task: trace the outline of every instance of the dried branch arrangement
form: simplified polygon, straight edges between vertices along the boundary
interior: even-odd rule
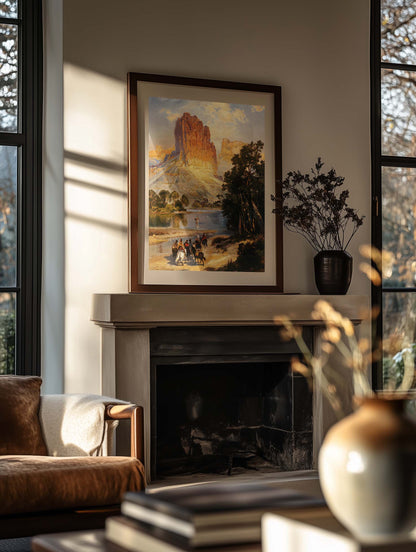
[[[363,222],[364,216],[359,216],[355,210],[348,206],[349,191],[345,189],[341,191],[345,178],[337,175],[334,168],[326,173],[321,171],[324,164],[319,157],[310,174],[303,174],[299,171],[290,171],[282,182],[282,198],[272,194],[272,199],[277,204],[273,212],[281,215],[286,228],[303,236],[306,240],[316,251],[329,250],[346,250],[351,240]]]

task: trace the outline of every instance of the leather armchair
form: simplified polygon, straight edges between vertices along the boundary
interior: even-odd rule
[[[103,397],[80,395],[42,396],[39,417],[49,456],[13,455],[0,455],[0,494],[3,498],[3,506],[0,505],[0,538],[23,537],[41,533],[102,528],[108,515],[118,515],[122,495],[128,490],[142,490],[145,485],[143,462],[143,409],[139,406]],[[114,426],[123,419],[129,420],[131,429],[131,457],[123,457],[110,455]],[[89,431],[88,421],[97,427],[97,420],[105,425],[100,429],[96,427],[92,434],[95,439],[90,449],[82,450],[80,443]],[[59,408],[47,413],[46,404],[61,404]],[[57,444],[57,440],[72,433],[73,437]],[[51,441],[48,429],[53,433],[52,426],[58,429]],[[72,414],[81,412],[82,416],[71,419]],[[62,407],[61,397],[64,404],[69,401],[69,407]]]

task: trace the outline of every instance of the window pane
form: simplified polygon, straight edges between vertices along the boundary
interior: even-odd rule
[[[392,155],[416,157],[416,73],[408,71],[388,70],[382,70],[381,94],[382,110],[382,153],[385,155]]]
[[[16,25],[0,24],[0,131],[17,132],[17,111],[18,101],[17,78],[18,63],[17,36],[18,29]]]
[[[16,264],[17,222],[16,192],[17,190],[17,148],[10,146],[0,146],[0,286],[5,286],[10,287],[16,285]]]
[[[16,18],[18,14],[18,4],[17,0],[0,0],[0,17],[7,17]]]
[[[416,239],[416,168],[407,168],[383,167],[382,172],[382,249],[394,254],[394,262],[383,275],[383,285],[389,287],[416,287],[416,251],[415,247]]]
[[[16,18],[18,15],[18,4],[17,0],[0,0],[0,17],[7,17]]]
[[[402,381],[404,376],[405,362],[410,370],[413,377],[416,354],[416,334],[415,330],[416,314],[416,294],[411,292],[407,293],[396,293],[383,292],[383,346],[384,350],[383,361],[383,381],[384,387],[388,387],[390,382],[395,389]]]
[[[381,0],[381,58],[383,62],[396,62],[406,64],[416,64],[416,5],[414,0]]]
[[[0,374],[10,374],[15,372],[15,293],[1,293],[0,296]]]

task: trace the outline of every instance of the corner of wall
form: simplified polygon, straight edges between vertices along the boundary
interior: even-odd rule
[[[44,47],[44,120],[43,153],[43,204],[42,283],[42,301],[41,306],[42,328],[42,361],[41,372],[43,379],[42,393],[60,393],[64,391],[64,316],[65,312],[64,251],[64,214],[63,137],[63,0],[43,0]]]

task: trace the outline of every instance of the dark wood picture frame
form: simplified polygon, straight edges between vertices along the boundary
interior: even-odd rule
[[[281,104],[281,88],[276,86],[168,76],[138,73],[128,73],[128,131],[129,227],[129,291],[147,293],[283,293],[283,226],[281,218],[277,215],[269,216],[274,206],[266,189],[279,197],[281,193],[282,163]],[[145,281],[144,275],[145,204],[148,200],[143,183],[145,171],[148,171],[148,159],[144,162],[144,132],[139,121],[143,121],[139,97],[141,82],[144,86],[163,85],[178,85],[178,94],[188,86],[199,91],[199,87],[206,89],[203,93],[223,94],[223,90],[228,91],[257,93],[263,98],[268,96],[268,103],[271,107],[266,114],[272,120],[267,124],[273,128],[269,148],[274,158],[272,165],[273,182],[270,181],[265,189],[264,233],[273,232],[274,245],[272,249],[273,262],[268,261],[265,251],[265,261],[269,263],[267,277],[274,281],[252,285],[248,280],[247,285],[213,284],[185,284],[155,283]],[[249,279],[255,271],[239,271],[238,275],[244,274]],[[220,270],[219,275],[225,273]],[[220,100],[207,100],[214,102]]]

